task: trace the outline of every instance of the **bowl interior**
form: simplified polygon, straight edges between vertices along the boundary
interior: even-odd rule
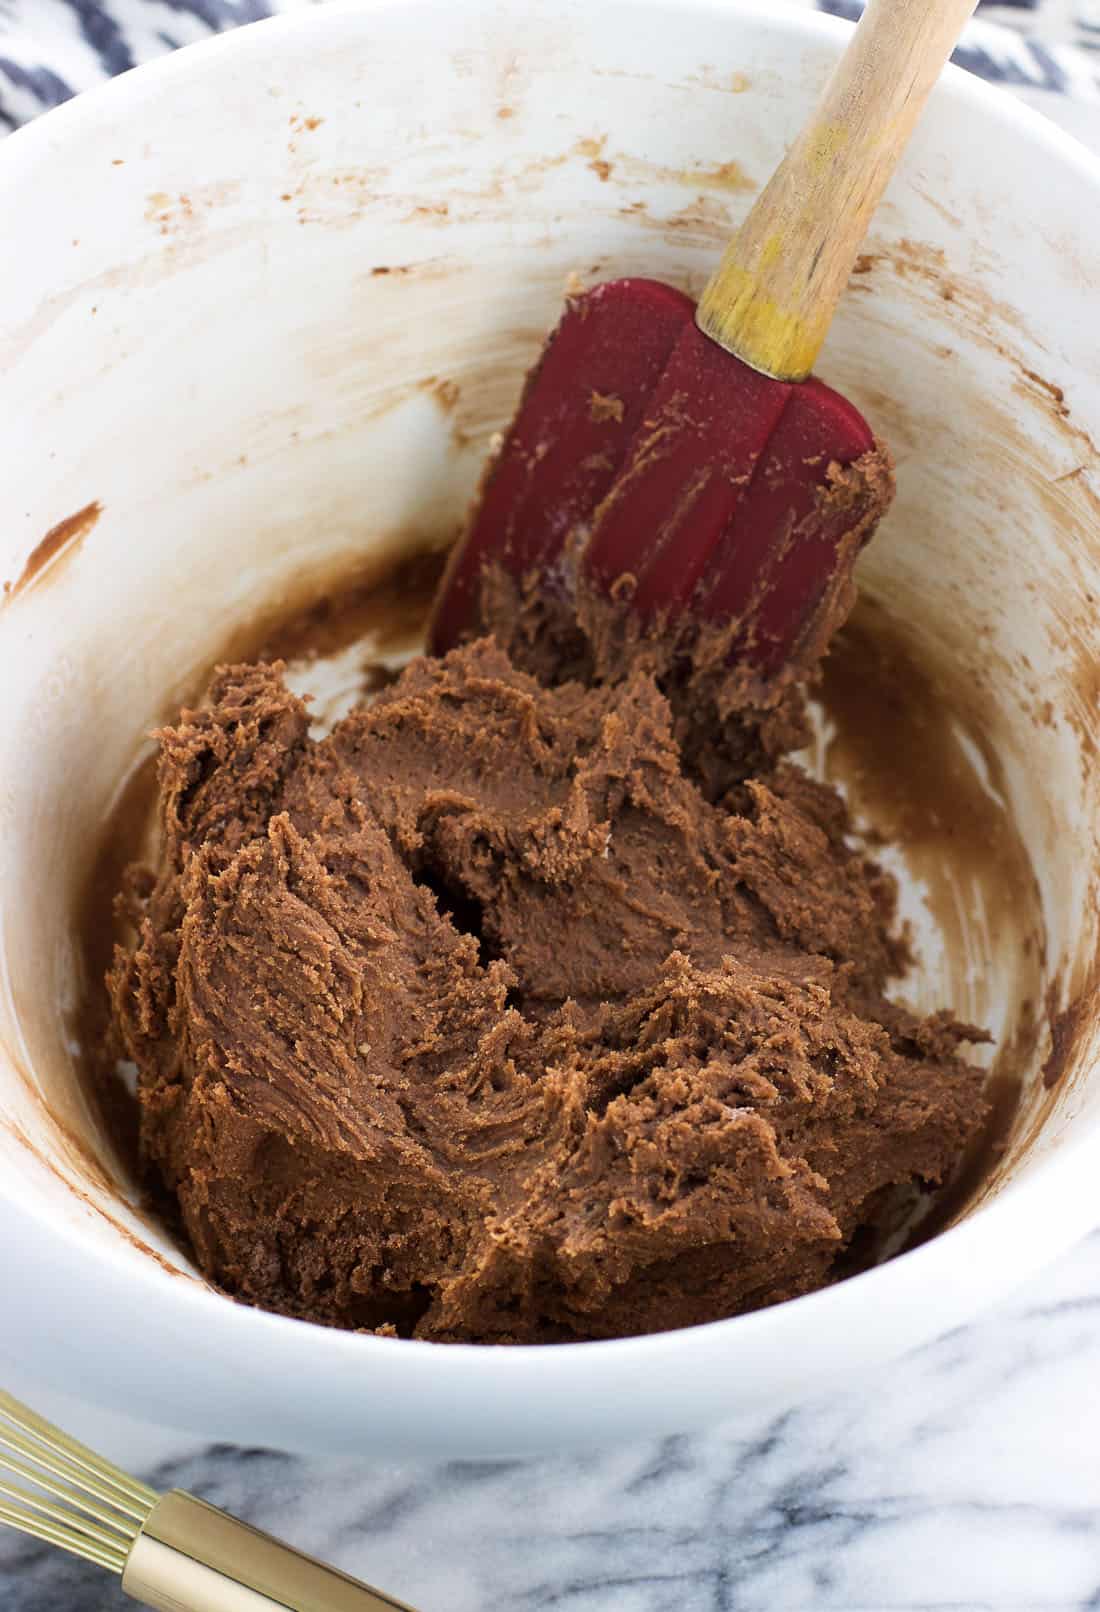
[[[724,240],[783,151],[839,47],[833,29],[700,2],[686,7],[528,7],[521,20],[488,6],[343,6],[192,51],[4,143],[0,190],[26,223],[21,251],[0,262],[0,348],[6,374],[0,572],[11,583],[0,610],[0,1177],[21,1206],[117,1261],[187,1270],[187,1261],[144,1212],[79,1083],[72,1026],[83,988],[74,919],[94,838],[157,725],[192,692],[238,630],[317,591],[451,540],[492,433],[505,421],[567,284],[643,272],[698,291]],[[854,690],[834,686],[815,763],[841,779],[866,814],[888,813],[906,842],[896,861],[922,965],[902,989],[924,1008],[947,1006],[994,1031],[990,1064],[1024,1090],[998,1160],[966,1212],[1018,1187],[1070,1136],[1100,1135],[1100,1015],[1093,1006],[1098,892],[1097,643],[1094,600],[1100,596],[1100,355],[1097,180],[1085,161],[957,75],[938,94],[879,215],[819,365],[890,441],[898,460],[899,500],[861,566],[864,630],[923,679],[917,713],[883,727],[873,754],[848,736]],[[969,828],[956,834],[949,809],[965,797]]]

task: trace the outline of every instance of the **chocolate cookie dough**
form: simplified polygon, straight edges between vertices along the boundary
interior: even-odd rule
[[[942,1182],[983,1120],[982,1076],[958,1051],[979,1033],[942,1014],[920,1021],[884,996],[906,961],[889,880],[849,842],[843,802],[781,754],[800,732],[799,695],[788,690],[757,707],[716,697],[642,655],[603,673],[575,638],[558,658],[545,625],[510,634],[502,616],[499,636],[411,664],[397,682],[319,741],[277,664],[224,667],[203,706],[160,735],[161,864],[127,881],[135,940],[118,952],[109,980],[120,1052],[138,1065],[143,1158],[176,1200],[198,1264],[223,1289],[251,1303],[328,1323],[438,1340],[551,1342],[662,1330],[727,1316],[814,1289],[837,1275],[856,1231],[874,1222],[897,1187]]]

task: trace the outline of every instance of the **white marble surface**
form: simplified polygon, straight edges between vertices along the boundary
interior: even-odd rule
[[[362,1461],[325,1462],[212,1445],[104,1414],[35,1384],[19,1363],[0,1367],[6,1385],[161,1488],[183,1486],[431,1612],[922,1612],[1100,1612],[1100,1232],[994,1313],[830,1401],[814,1401],[693,1438],[523,1464],[392,1465],[381,1451],[364,1451]],[[50,81],[26,79],[31,62],[70,66],[69,89],[101,74],[104,42],[123,49],[96,0],[0,0],[0,52],[24,74],[0,110],[11,123],[47,103]],[[0,1538],[0,1607],[5,1612],[108,1612],[131,1604],[97,1571],[10,1535]],[[1070,93],[1047,87],[1020,57],[1024,96],[1100,149],[1100,111],[1077,56]],[[264,11],[264,0],[157,0],[163,45]],[[1040,15],[1055,18],[1054,49],[1092,44],[1083,23],[1100,28],[1095,0],[1046,0],[1042,12],[1025,2],[982,11],[1030,30]],[[63,60],[26,33],[37,25],[73,47]],[[123,0],[132,20],[122,31],[138,56],[133,15],[148,0]],[[73,1338],[73,1381],[79,1378],[79,1330]],[[1001,56],[1015,74],[1013,46]]]
[[[383,1451],[365,1451],[362,1460],[329,1463],[195,1442],[96,1413],[18,1380],[12,1384],[160,1488],[183,1486],[375,1583],[426,1612],[943,1612],[1084,1612],[1100,1603],[1100,1243],[1100,1233],[988,1316],[838,1396],[718,1429],[706,1436],[529,1463],[389,1464]],[[0,1540],[0,1604],[6,1612],[112,1612],[130,1603],[98,1571],[12,1539]]]

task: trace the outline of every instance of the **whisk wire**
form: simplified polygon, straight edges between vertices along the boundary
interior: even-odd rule
[[[75,1466],[95,1480],[108,1485],[140,1507],[142,1520],[158,1497],[156,1491],[124,1471],[37,1414],[5,1391],[0,1390],[0,1415],[49,1450],[61,1454]],[[0,1433],[6,1432],[0,1422]]]
[[[43,1474],[38,1467],[9,1454],[0,1458],[3,1466],[18,1476],[29,1480],[43,1490],[72,1506],[79,1507],[95,1521],[105,1526],[128,1543],[137,1530],[130,1519],[99,1505],[72,1485]],[[0,1478],[0,1493],[11,1492]]]
[[[50,1515],[39,1515],[47,1510],[47,1505],[33,1495],[14,1486],[0,1484],[0,1496],[10,1496],[16,1504],[9,1504],[0,1498],[0,1520],[24,1532],[121,1574],[126,1561],[127,1549],[117,1542],[108,1543],[90,1533],[91,1525],[81,1526],[78,1519],[72,1518],[60,1508],[49,1507]]]
[[[69,1526],[93,1539],[106,1538],[123,1546],[129,1542],[128,1537],[118,1525],[109,1519],[102,1527],[97,1519],[90,1517],[86,1519],[31,1490],[0,1480],[0,1495],[30,1508],[58,1523]]]
[[[117,1497],[110,1487],[85,1474],[75,1465],[52,1453],[44,1451],[44,1447],[9,1431],[0,1423],[0,1449],[10,1453],[0,1457],[4,1466],[37,1483],[58,1497],[83,1506],[104,1521],[115,1523],[122,1516],[140,1526],[147,1512],[130,1499]],[[120,1525],[120,1530],[132,1535],[136,1530],[127,1523]],[[111,1512],[101,1511],[94,1501],[101,1501],[111,1508]],[[20,1456],[28,1456],[30,1461],[21,1460]]]
[[[30,1410],[4,1391],[0,1391],[0,1467],[34,1485],[34,1491],[4,1480],[0,1472],[0,1521],[121,1575],[131,1548],[159,1497],[155,1491],[108,1462]]]

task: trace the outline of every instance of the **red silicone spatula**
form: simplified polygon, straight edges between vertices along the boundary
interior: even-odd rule
[[[680,292],[651,280],[624,278],[572,298],[533,372],[440,590],[431,633],[431,649],[442,653],[477,628],[480,581],[486,564],[499,563],[514,577],[569,589],[575,570],[603,592],[628,577],[631,606],[642,617],[730,623],[735,655],[765,674],[813,645],[882,502],[871,478],[861,479],[858,462],[875,447],[873,433],[855,406],[810,374],[873,212],[925,101],[976,0],[871,0],[811,119],[760,195],[696,306]]]

